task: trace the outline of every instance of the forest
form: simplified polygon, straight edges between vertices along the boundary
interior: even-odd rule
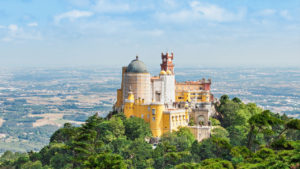
[[[128,119],[122,114],[113,113],[109,116],[105,118],[94,115],[88,118],[85,124],[77,127],[67,123],[61,128],[54,132],[50,139],[49,144],[44,147],[38,152],[31,151],[26,153],[22,153],[7,151],[0,157],[0,168],[31,169],[69,169],[73,168],[118,169],[128,168],[135,169],[141,169],[145,168],[150,169],[169,169],[173,168],[180,169],[249,169],[253,168],[258,169],[293,169],[300,168],[300,120],[259,108],[256,104],[252,103],[245,104],[238,98],[230,99],[226,94],[219,99],[219,103],[215,105],[217,113],[210,121],[213,126],[211,137],[200,142],[196,141],[193,135],[188,128],[181,128],[177,131],[163,135],[159,143],[155,146],[149,143],[151,136],[149,125],[139,118],[133,117]]]

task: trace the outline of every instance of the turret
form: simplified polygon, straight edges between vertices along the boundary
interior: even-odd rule
[[[173,62],[174,56],[173,51],[170,55],[168,52],[166,54],[162,53],[161,56],[162,59],[161,70],[163,70],[167,72],[169,69],[172,73],[173,75],[174,73],[174,66]]]
[[[125,101],[124,111],[124,115],[128,118],[129,117],[134,116],[133,105],[134,107],[134,95],[130,87],[130,90],[129,90],[127,99]]]

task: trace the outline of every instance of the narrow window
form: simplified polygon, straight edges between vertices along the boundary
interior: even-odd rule
[[[155,115],[155,109],[152,109],[152,115]]]

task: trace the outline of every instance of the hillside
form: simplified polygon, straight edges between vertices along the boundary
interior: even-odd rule
[[[211,138],[198,143],[188,129],[182,128],[178,131],[166,134],[162,137],[160,143],[154,146],[148,142],[151,135],[149,127],[142,119],[134,118],[126,119],[123,114],[116,114],[108,118],[104,118],[94,115],[88,118],[85,123],[79,127],[74,126],[69,123],[64,124],[64,127],[58,130],[51,136],[50,143],[38,152],[19,153],[5,152],[0,159],[1,163],[1,168],[9,168],[13,167],[20,168],[219,168],[296,168],[300,167],[300,120],[286,117],[288,116],[276,114],[268,110],[263,110],[252,103],[245,104],[238,98],[230,99],[226,94],[220,98],[220,104],[215,106],[218,111],[218,115],[210,120],[214,127]]]

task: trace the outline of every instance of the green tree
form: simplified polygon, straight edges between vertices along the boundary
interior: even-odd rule
[[[239,98],[235,97],[231,100],[236,103],[241,104],[242,102]]]
[[[217,158],[230,159],[230,152],[231,146],[228,139],[226,138],[215,137],[211,137],[211,138],[206,139],[199,143],[198,142],[194,142],[192,146],[191,151],[193,155],[194,160],[200,162],[200,160],[202,160],[210,158]]]
[[[135,117],[131,117],[131,118],[126,119],[124,123],[125,129],[125,134],[129,139],[134,140],[138,138],[143,138],[152,136],[152,134],[150,128],[149,123],[146,123],[143,119]]]
[[[218,159],[207,159],[202,161],[201,164],[201,168],[206,169],[234,169],[234,168],[231,162],[226,160],[220,159],[216,158]]]
[[[250,130],[248,136],[247,147],[251,150],[252,147],[255,140],[256,144],[257,144],[256,136],[259,134],[267,135],[271,135],[274,134],[273,129],[272,131],[272,126],[275,126],[279,124],[282,124],[282,120],[279,119],[271,115],[273,114],[268,110],[266,110],[259,114],[256,114],[251,117],[248,122],[249,122],[250,126]]]
[[[33,162],[31,161],[26,162],[24,165],[23,164],[21,168],[24,169],[43,169],[41,161],[37,161]]]
[[[134,139],[136,140],[132,141],[128,148],[123,154],[124,159],[132,161],[131,167],[136,168],[146,168],[150,166],[148,165],[152,165],[151,163],[149,164],[149,161],[152,157],[152,148],[151,144],[148,144],[144,139],[140,138],[138,139]]]
[[[107,153],[103,153],[95,155],[90,156],[84,163],[83,165],[87,168],[92,169],[125,169],[127,168],[127,164],[126,163],[120,155],[115,154],[106,152]]]
[[[217,126],[213,128],[211,132],[211,135],[214,137],[224,138],[229,140],[228,138],[229,134],[227,130],[224,128],[220,126]]]
[[[65,123],[63,128],[57,130],[57,132],[56,130],[52,136],[51,135],[50,142],[52,143],[56,142],[57,143],[67,143],[69,142],[76,136],[77,132],[77,128],[73,126],[69,123]]]

